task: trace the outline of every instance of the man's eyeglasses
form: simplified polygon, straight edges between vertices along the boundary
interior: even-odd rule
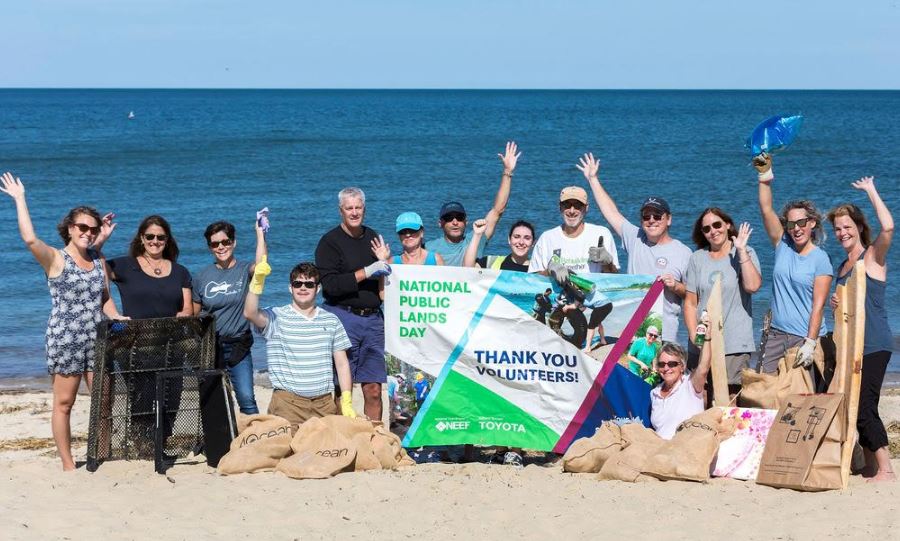
[[[584,209],[587,206],[579,201],[573,200],[569,200],[560,202],[560,206],[561,210],[566,210],[570,208],[573,208],[580,211]]]
[[[165,234],[158,234],[158,235],[146,233],[142,237],[147,241],[152,241],[157,240],[161,242],[166,242],[169,236]]]
[[[785,229],[790,231],[797,227],[802,228],[806,227],[808,223],[811,219],[808,217],[793,221],[789,220],[785,221]]]
[[[220,241],[211,241],[207,244],[211,249],[215,249],[221,246],[228,247],[232,246],[234,242],[233,239],[227,238]]]
[[[714,229],[718,230],[722,228],[724,224],[722,221],[714,221],[714,222],[708,225],[702,226],[702,232],[704,233],[708,233],[712,230],[710,229]]]
[[[317,283],[314,281],[295,280],[291,282],[291,286],[296,289],[304,288],[309,289],[314,289],[317,287]]]
[[[663,214],[659,213],[645,213],[643,214],[642,215],[642,220],[646,222],[651,221],[651,219],[654,221],[661,221],[663,217]]]
[[[87,224],[79,223],[73,223],[72,225],[78,229],[82,233],[89,232],[93,235],[98,235],[101,230],[101,226],[88,226]]]
[[[453,222],[451,221],[465,222],[467,217],[466,214],[460,213],[448,213],[443,216],[442,219],[445,222]]]
[[[682,364],[680,361],[669,361],[667,362],[657,362],[657,367],[660,369],[664,367],[673,368],[675,368]]]

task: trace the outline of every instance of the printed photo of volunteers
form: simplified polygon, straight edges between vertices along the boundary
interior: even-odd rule
[[[824,241],[823,217],[812,201],[798,200],[787,203],[778,215],[773,208],[773,191],[774,175],[771,156],[762,154],[754,158],[753,164],[758,173],[758,189],[759,205],[765,229],[775,251],[772,275],[771,327],[765,340],[765,348],[762,352],[762,372],[777,373],[779,361],[789,348],[799,347],[794,367],[801,366],[810,371],[816,381],[813,359],[820,338],[826,334],[824,311],[831,287],[833,270],[828,254],[818,246]]]
[[[503,166],[500,185],[494,199],[493,206],[485,217],[486,227],[481,237],[477,241],[473,238],[466,238],[466,231],[468,218],[465,207],[458,201],[447,202],[442,205],[439,212],[439,225],[441,229],[441,236],[426,242],[426,247],[442,257],[445,265],[458,267],[463,265],[464,256],[469,244],[474,242],[476,247],[476,259],[482,257],[485,246],[493,235],[497,224],[506,209],[510,194],[512,177],[520,154],[517,150],[517,144],[511,141],[506,143],[505,154],[498,154]]]
[[[759,261],[754,249],[747,245],[753,229],[746,222],[737,227],[729,214],[717,207],[709,207],[701,212],[694,224],[692,238],[697,249],[690,257],[685,277],[684,319],[689,336],[688,368],[693,370],[699,359],[699,350],[694,344],[699,319],[706,306],[713,287],[717,279],[721,281],[723,329],[726,367],[730,394],[737,394],[741,385],[741,370],[748,368],[751,356],[756,350],[753,328],[751,296],[758,291],[762,284]]]
[[[291,270],[289,279],[290,305],[259,309],[259,296],[263,293],[267,276],[272,272],[264,255],[255,267],[242,313],[266,340],[267,364],[273,392],[267,413],[289,420],[294,433],[300,424],[311,418],[338,414],[339,410],[331,393],[335,390],[335,372],[340,388],[340,414],[349,417],[357,417],[352,407],[352,378],[347,352],[352,346],[339,318],[316,305],[316,295],[319,290],[320,274],[314,264],[307,262],[298,264]]]
[[[203,234],[214,262],[197,272],[193,279],[192,303],[194,315],[214,315],[216,320],[217,366],[227,368],[240,412],[246,415],[259,413],[254,394],[253,362],[250,349],[254,343],[248,320],[242,315],[250,281],[258,262],[265,261],[267,253],[265,235],[258,223],[255,228],[256,238],[256,261],[238,261],[234,256],[237,245],[236,227],[228,221],[217,221],[208,225]]]
[[[109,272],[106,260],[94,246],[102,231],[107,237],[112,229],[109,220],[105,222],[94,208],[85,206],[75,207],[66,214],[56,228],[63,242],[63,249],[52,248],[36,235],[26,201],[24,183],[7,171],[0,179],[0,191],[10,196],[15,203],[19,232],[23,241],[46,275],[52,306],[45,335],[47,370],[51,377],[52,395],[51,432],[64,471],[74,470],[76,466],[71,453],[71,412],[83,377],[90,392],[93,383],[94,361],[97,326],[104,314],[111,319],[122,319],[110,297],[108,281]]]
[[[884,424],[879,415],[879,401],[881,389],[893,346],[893,336],[888,323],[885,293],[887,282],[887,270],[886,257],[892,243],[894,222],[890,212],[876,189],[873,177],[863,177],[852,183],[852,187],[866,194],[874,210],[881,229],[872,240],[873,233],[863,212],[853,203],[841,204],[830,211],[827,218],[833,227],[836,238],[848,257],[835,268],[835,280],[838,285],[844,285],[849,278],[855,263],[862,260],[865,266],[866,282],[864,342],[861,382],[857,422],[860,445],[864,448],[865,464],[864,476],[879,480],[895,480],[895,474],[891,465],[888,439]],[[836,294],[831,301],[831,307],[836,310],[838,300]]]
[[[685,294],[684,275],[691,253],[690,249],[677,239],[671,238],[669,231],[672,221],[672,215],[668,202],[661,197],[651,196],[646,198],[639,209],[640,229],[625,218],[599,180],[600,162],[590,152],[580,158],[577,168],[582,172],[592,191],[596,202],[604,218],[622,240],[628,259],[627,274],[647,274],[657,276],[665,285],[663,306],[662,339],[674,342],[678,332],[682,303]]]
[[[315,265],[321,278],[322,292],[325,302],[322,308],[334,314],[340,321],[350,340],[348,357],[352,381],[360,384],[364,401],[364,413],[369,419],[382,420],[382,386],[388,381],[384,353],[384,318],[381,307],[384,293],[383,277],[391,274],[389,247],[375,231],[364,224],[366,195],[360,188],[348,187],[338,193],[338,207],[341,223],[322,236],[315,251]],[[352,391],[341,387],[340,391]]]

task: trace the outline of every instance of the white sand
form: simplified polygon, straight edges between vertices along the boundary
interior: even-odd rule
[[[500,539],[623,538],[652,535],[652,539],[788,539],[843,538],[896,539],[900,513],[900,484],[869,484],[854,476],[849,491],[812,494],[773,489],[746,482],[716,479],[709,483],[663,482],[636,484],[597,481],[593,475],[563,474],[558,466],[529,466],[522,470],[478,464],[458,465],[428,464],[396,471],[342,474],[332,479],[296,481],[275,473],[221,477],[204,464],[179,465],[158,476],[149,461],[115,461],[104,463],[93,475],[82,468],[72,473],[62,474],[53,450],[0,451],[0,538],[5,539],[223,539],[288,539],[419,538]],[[48,393],[0,395],[0,439],[6,446],[13,440],[50,437]],[[80,396],[74,413],[73,434],[86,436],[88,396]],[[900,420],[900,395],[884,396],[881,410],[886,422]],[[270,392],[258,388],[261,407],[267,403]],[[76,460],[84,460],[84,444],[75,447]]]

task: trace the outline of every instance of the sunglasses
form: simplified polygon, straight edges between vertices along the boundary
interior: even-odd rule
[[[809,222],[812,219],[808,217],[794,221],[788,220],[785,223],[785,229],[790,230],[794,229],[796,227],[802,228],[806,227]]]
[[[211,241],[207,244],[211,249],[215,249],[221,246],[228,247],[232,246],[234,242],[233,239],[227,238],[220,241]]]
[[[398,232],[399,237],[411,236],[417,234],[417,233],[422,230],[407,229],[403,229]],[[451,220],[446,220],[449,221]],[[465,220],[460,220],[463,221]]]
[[[101,230],[101,226],[89,226],[85,224],[81,223],[73,223],[72,225],[78,229],[82,233],[89,232],[93,235],[98,235]]]
[[[587,206],[579,201],[569,200],[566,201],[560,202],[560,209],[565,210],[571,208],[578,210],[582,210]]]
[[[465,222],[467,217],[466,214],[460,213],[449,213],[442,216],[442,220],[446,222],[458,221],[459,222]]]
[[[158,235],[146,233],[142,237],[147,241],[152,241],[157,240],[161,242],[166,242],[169,236],[165,234],[158,234]]]
[[[317,287],[317,283],[314,281],[295,280],[291,282],[291,286],[296,289],[304,288],[309,289],[314,289]]]
[[[670,361],[666,362],[657,362],[657,366],[659,370],[665,367],[671,368],[675,368],[682,364],[680,361]]]
[[[646,214],[642,214],[642,220],[646,222],[651,220],[651,219],[655,221],[661,221],[663,217],[663,214],[659,213],[644,213]]]
[[[658,338],[660,336],[657,334],[651,333],[647,333],[647,336],[654,338]]]
[[[714,221],[714,222],[708,225],[702,226],[702,229],[701,227],[703,233],[708,233],[713,229],[714,229],[718,230],[722,228],[724,224],[722,221]]]

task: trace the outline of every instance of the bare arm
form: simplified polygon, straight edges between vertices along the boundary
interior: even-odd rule
[[[710,336],[712,332],[719,332],[711,327],[707,317],[703,322],[707,328],[707,338],[702,346],[698,365],[691,375],[691,382],[697,394],[701,394],[704,390],[711,364],[711,343]]]
[[[442,256],[441,255],[436,253],[435,256],[437,266],[444,266],[445,262]]]
[[[832,280],[832,276],[828,275],[815,276],[814,282],[812,311],[811,311],[807,337],[814,340],[818,338],[819,334],[819,330],[823,319],[825,303],[828,299]]]
[[[472,231],[473,229],[472,237],[467,247],[464,255],[463,264],[464,267],[476,267],[477,254],[481,239],[487,228],[487,219],[478,219],[473,222]]]
[[[256,245],[255,260],[254,264],[250,266],[249,271],[250,276],[255,272],[256,264],[263,260],[263,258],[267,256],[267,245],[264,233],[257,222],[255,226],[256,240]]]
[[[243,314],[245,318],[258,328],[263,329],[268,325],[268,318],[265,312],[259,310],[259,295],[252,292],[248,292],[245,301]]]
[[[772,245],[776,246],[781,239],[784,233],[780,218],[774,210],[773,205],[773,194],[771,184],[772,180],[759,180],[758,185],[758,191],[759,205],[765,229]],[[762,155],[754,160],[754,166],[757,170],[761,179],[772,172],[772,160],[770,156]]]
[[[698,322],[697,314],[698,300],[698,295],[694,292],[686,291],[683,304],[684,319],[690,342],[694,341],[696,334],[696,329]]]
[[[175,317],[190,317],[194,315],[193,310],[192,293],[190,288],[182,288],[183,296],[183,308],[177,313]]]
[[[5,172],[0,180],[0,190],[13,198],[16,206],[19,230],[21,237],[32,254],[48,276],[53,277],[57,276],[62,272],[64,261],[58,250],[52,248],[45,243],[36,236],[27,206],[24,186],[19,178],[14,177],[10,172]]]
[[[118,320],[121,319],[131,319],[121,315],[110,294],[109,283],[109,267],[104,257],[100,257],[101,264],[104,266],[104,288],[102,296],[102,312],[110,319]]]
[[[891,245],[894,227],[892,215],[877,191],[874,184],[874,177],[863,177],[852,184],[854,188],[865,191],[874,209],[881,227],[881,230],[872,245],[872,261],[879,266],[884,274],[874,277],[879,279],[884,278],[887,253]]]
[[[347,354],[345,350],[335,350],[333,354],[335,369],[337,373],[339,386],[342,391],[352,391],[352,379]]]
[[[484,234],[488,240],[493,236],[496,226],[506,209],[508,202],[511,189],[511,179],[521,153],[517,151],[517,144],[511,141],[506,144],[505,154],[498,154],[503,164],[503,172],[501,176],[501,182],[495,197],[493,205],[491,209],[485,217],[487,226]]]
[[[753,261],[747,246],[752,229],[746,221],[739,226],[738,234],[733,240],[735,246],[738,259],[738,263],[741,273],[741,285],[742,289],[751,295],[760,289],[762,282],[761,274]]]
[[[579,159],[579,164],[575,166],[583,173],[590,186],[596,202],[604,218],[610,225],[618,236],[622,236],[622,228],[625,218],[618,209],[615,203],[611,197],[602,186],[598,177],[600,162],[593,157],[592,153],[588,153]]]

